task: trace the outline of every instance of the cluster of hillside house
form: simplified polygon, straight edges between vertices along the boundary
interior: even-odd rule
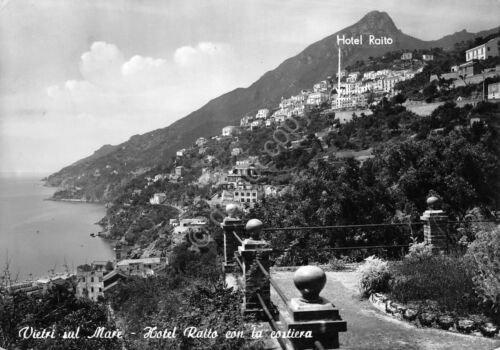
[[[484,69],[481,61],[494,57],[500,57],[500,37],[495,37],[477,46],[470,49],[465,52],[465,62],[461,64],[450,67],[450,72],[440,75],[431,75],[430,81],[442,79],[451,80],[452,82],[451,86],[455,87],[462,86],[469,84],[474,84],[481,83],[484,79],[500,76],[500,65],[493,68]],[[488,84],[487,97],[489,99],[500,99],[500,83]]]
[[[39,297],[45,294],[50,289],[57,286],[63,287],[71,290],[76,275],[65,271],[65,273],[52,273],[48,276],[19,282],[5,281],[1,287],[0,285],[0,297],[7,296],[22,292],[34,297]]]
[[[6,283],[0,289],[0,297],[4,297],[11,296],[17,293],[22,292],[34,297],[40,297],[47,293],[51,288],[58,287],[66,288],[69,292],[74,292],[77,297],[82,298],[86,298],[97,301],[118,284],[122,280],[132,276],[146,277],[156,275],[167,266],[168,262],[167,258],[163,257],[157,257],[137,259],[120,259],[120,252],[118,246],[116,262],[106,261],[95,261],[90,264],[86,264],[78,266],[75,273],[53,273],[48,276],[33,280],[11,283]]]
[[[95,261],[90,264],[81,265],[77,267],[76,280],[76,293],[77,297],[82,297],[97,301],[113,288],[122,280],[132,276],[146,277],[156,275],[169,264],[167,258],[153,257],[154,258],[130,259],[126,259],[120,260],[114,263],[107,261]]]
[[[340,84],[335,84],[330,77],[313,85],[312,89],[303,89],[296,95],[282,99],[278,107],[273,110],[266,108],[259,109],[255,115],[248,115],[241,118],[239,126],[227,126],[222,129],[222,136],[232,136],[238,133],[240,128],[251,130],[257,128],[281,124],[287,119],[293,117],[303,117],[315,107],[326,105],[334,110],[347,109],[362,109],[367,107],[370,94],[375,102],[384,96],[393,95],[395,85],[399,82],[413,78],[416,74],[422,71],[423,67],[421,66],[415,69],[408,69],[396,70],[386,69],[361,73],[340,71]]]

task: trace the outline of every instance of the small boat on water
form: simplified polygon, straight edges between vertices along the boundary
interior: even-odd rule
[[[96,237],[95,233],[91,233],[90,236],[92,237]]]

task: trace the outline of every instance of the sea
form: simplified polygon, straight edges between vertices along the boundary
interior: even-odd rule
[[[90,233],[98,233],[101,228],[96,224],[105,214],[105,207],[98,204],[63,202],[48,200],[57,189],[44,186],[40,176],[28,176],[18,177],[0,175],[0,278],[8,264],[11,276],[15,276],[20,281],[33,278],[47,276],[51,273],[74,271],[78,265],[89,263],[95,260],[112,260],[114,255],[111,245],[99,237],[91,237]]]

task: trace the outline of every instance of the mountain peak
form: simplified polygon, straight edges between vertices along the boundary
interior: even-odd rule
[[[383,11],[374,10],[367,13],[361,20],[362,21],[372,21],[370,20],[379,21],[384,21],[388,22],[388,21],[392,22],[392,20],[388,13]]]
[[[389,33],[394,33],[399,31],[391,18],[388,13],[380,11],[375,10],[368,13],[358,22],[354,25],[366,30],[383,30]]]

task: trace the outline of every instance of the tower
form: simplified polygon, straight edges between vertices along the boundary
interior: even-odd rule
[[[337,91],[340,92],[340,88],[341,72],[341,50],[339,45],[338,52],[338,72],[337,76],[338,78],[338,82]]]
[[[337,76],[338,80],[337,91],[337,100],[336,102],[337,106],[335,107],[339,108],[340,106],[340,89],[341,71],[341,51],[340,46],[339,44],[338,51],[338,72]]]

